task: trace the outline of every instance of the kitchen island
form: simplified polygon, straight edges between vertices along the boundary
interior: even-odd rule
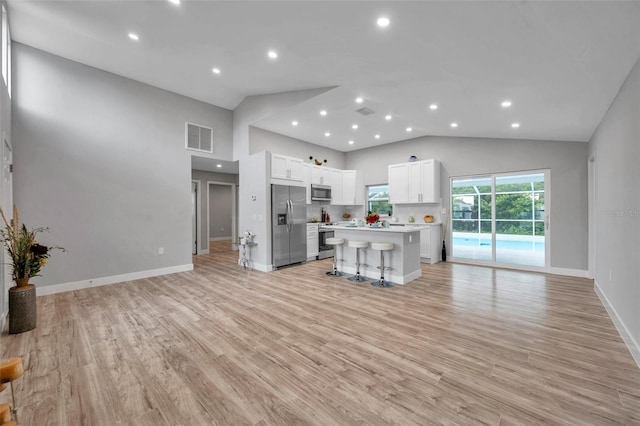
[[[389,242],[394,244],[394,249],[384,253],[386,266],[392,267],[391,271],[385,271],[385,279],[396,284],[406,284],[422,276],[420,264],[420,228],[409,226],[395,226],[387,228],[381,227],[338,225],[324,225],[324,228],[333,230],[335,238],[344,238],[345,243],[336,249],[338,270],[352,276],[356,273],[356,249],[348,246],[349,240],[358,240],[370,242]],[[380,261],[380,251],[368,248],[361,251],[360,260],[360,274],[372,280],[377,280],[381,274],[378,268]]]

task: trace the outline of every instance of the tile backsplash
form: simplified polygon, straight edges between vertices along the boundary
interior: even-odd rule
[[[314,217],[321,219],[321,208],[324,207],[329,214],[332,222],[346,220],[342,218],[344,213],[349,213],[352,218],[364,219],[366,212],[364,206],[337,206],[326,203],[315,202],[311,205],[307,205],[307,218],[310,220]],[[408,222],[409,217],[412,215],[417,223],[422,223],[424,215],[433,215],[435,222],[441,222],[441,204],[428,205],[414,204],[412,205],[394,205],[393,212],[393,217],[397,218],[399,222],[403,223]]]

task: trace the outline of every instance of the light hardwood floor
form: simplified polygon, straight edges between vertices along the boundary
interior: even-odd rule
[[[407,285],[383,289],[323,275],[330,267],[330,259],[270,273],[240,270],[236,267],[237,253],[226,249],[228,242],[212,243],[212,255],[196,257],[194,271],[38,298],[38,329],[18,335],[1,335],[1,357],[23,356],[26,371],[17,386],[22,425],[225,425],[478,424],[501,425],[566,424],[587,425],[640,424],[640,372],[597,297],[590,280],[445,263],[423,266],[423,277]],[[0,393],[0,401],[8,400],[9,392]]]

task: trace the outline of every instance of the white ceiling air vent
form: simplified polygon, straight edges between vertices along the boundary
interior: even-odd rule
[[[209,153],[213,153],[213,129],[211,128],[198,125],[186,122],[185,131],[186,131],[185,140],[187,149],[201,151]]]
[[[355,111],[362,115],[367,116],[375,113],[375,111],[367,107],[364,107],[357,110]]]

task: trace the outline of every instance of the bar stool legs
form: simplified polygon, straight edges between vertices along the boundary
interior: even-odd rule
[[[380,266],[378,267],[380,270],[380,279],[371,283],[371,285],[378,287],[392,287],[394,284],[384,279],[384,270],[391,270],[392,268],[384,266],[384,251],[388,251],[393,250],[394,246],[393,243],[380,242],[378,243],[372,243],[371,245],[372,249],[379,250],[380,252]]]
[[[332,271],[325,272],[327,276],[342,276],[346,274],[337,270],[337,247],[344,244],[344,238],[326,238],[326,244],[334,246],[334,253],[333,266]]]
[[[363,282],[369,279],[360,275],[360,249],[368,248],[369,244],[367,241],[350,240],[348,244],[350,248],[351,247],[356,248],[356,274],[352,276],[348,277],[348,280],[356,282]]]

